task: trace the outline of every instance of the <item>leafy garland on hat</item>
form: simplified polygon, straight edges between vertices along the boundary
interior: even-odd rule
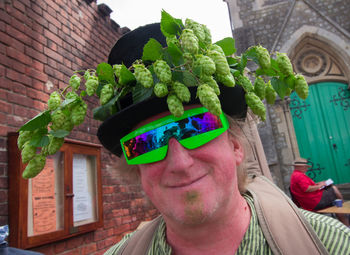
[[[233,38],[226,38],[212,44],[210,31],[207,27],[187,18],[184,25],[181,19],[176,19],[163,10],[161,20],[161,30],[167,41],[167,47],[163,47],[156,39],[150,39],[144,47],[142,59],[136,61],[129,68],[122,64],[112,66],[106,63],[100,63],[96,69],[79,70],[69,79],[69,84],[65,89],[51,93],[47,109],[23,125],[19,130],[18,147],[21,151],[22,163],[28,163],[22,175],[26,179],[36,177],[45,166],[47,156],[55,154],[63,145],[65,136],[69,135],[73,128],[83,123],[87,112],[87,105],[83,98],[96,95],[100,101],[100,106],[92,110],[94,119],[102,121],[119,110],[119,100],[132,91],[134,103],[139,102],[153,95],[166,98],[169,110],[174,116],[179,117],[184,113],[183,103],[190,101],[190,93],[188,87],[197,86],[197,95],[202,105],[215,115],[221,115],[221,106],[218,97],[220,91],[217,81],[228,87],[241,86],[246,91],[245,98],[248,106],[261,120],[265,120],[266,110],[263,100],[270,104],[274,104],[277,93],[282,99],[294,90],[300,98],[305,99],[308,95],[308,86],[303,76],[293,72],[292,64],[286,54],[277,52],[275,58],[271,57],[268,51],[260,45],[251,47],[239,56],[235,55],[235,42]],[[246,75],[248,61],[253,61],[260,67],[251,73],[255,78],[254,85]]]

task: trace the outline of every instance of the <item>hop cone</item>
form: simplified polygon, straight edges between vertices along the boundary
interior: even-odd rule
[[[254,86],[254,91],[257,96],[262,100],[265,98],[265,90],[266,86],[264,80],[262,78],[258,77],[255,79]]]
[[[72,100],[72,102],[67,105],[66,104],[67,109],[71,110],[74,106],[79,98],[80,98],[79,95],[72,91],[70,92],[69,92],[65,95],[65,99]]]
[[[166,84],[171,82],[172,76],[171,70],[169,65],[163,60],[158,60],[153,64],[155,75],[159,78],[160,82],[164,83]]]
[[[41,154],[46,156],[48,155],[52,155],[56,153],[62,146],[64,142],[64,138],[60,138],[56,137],[50,135],[49,138],[49,144],[43,147],[41,153]]]
[[[86,115],[87,109],[87,104],[83,101],[81,101],[81,102],[73,107],[71,114],[71,122],[76,126],[80,125],[84,120]]]
[[[76,75],[75,75],[71,76],[71,77],[69,81],[69,85],[75,90],[78,90],[80,86],[81,78]]]
[[[177,97],[183,102],[189,102],[191,97],[191,95],[189,89],[183,84],[177,81],[175,81],[172,85],[172,87]]]
[[[167,45],[174,44],[177,46],[181,46],[180,45],[179,41],[175,35],[171,35],[166,37],[166,41]]]
[[[90,96],[94,95],[96,91],[99,84],[97,79],[98,78],[94,76],[90,76],[86,82],[85,84],[86,88],[86,91],[89,96]]]
[[[186,19],[185,22],[185,28],[190,29],[191,29],[198,39],[200,41],[204,43],[206,38],[206,35],[204,30],[203,29],[202,25],[198,23],[197,22],[190,19]]]
[[[189,70],[190,68],[191,70],[192,65],[194,61],[192,55],[193,54],[188,53],[184,52],[186,53],[183,53],[183,57],[185,64]]]
[[[219,82],[228,87],[233,87],[235,86],[235,82],[234,78],[230,72],[229,74],[225,75],[217,74],[216,77]]]
[[[122,65],[120,64],[116,64],[114,65],[113,66],[113,70],[116,77],[119,78],[120,76],[121,69]]]
[[[199,68],[201,76],[206,75],[204,76],[209,76],[215,73],[216,69],[215,63],[210,57],[203,55],[198,55],[197,54],[195,64],[194,62],[195,67]]]
[[[70,119],[70,116],[68,116],[61,110],[56,110],[51,116],[52,120],[51,118],[52,123],[51,128],[53,130],[63,130],[70,131],[74,128],[73,124]]]
[[[201,84],[197,89],[197,96],[199,97],[200,101],[204,107],[205,107],[213,114],[217,116],[218,116],[222,113],[221,108],[220,100],[219,99],[212,88],[209,85],[205,84]]]
[[[296,74],[298,75],[295,75],[295,90],[296,92],[300,98],[305,100],[308,96],[308,85],[303,75],[300,74]]]
[[[265,48],[261,46],[257,46],[256,48],[256,52],[259,64],[260,65],[262,69],[269,69],[271,66],[271,62],[269,53],[266,48]]]
[[[216,44],[212,44],[209,48],[211,50],[216,51],[222,53],[223,56],[225,56],[225,54],[223,50],[220,46]]]
[[[200,82],[201,84],[205,84],[204,83],[210,86],[214,91],[216,95],[220,95],[220,90],[219,86],[215,80],[212,76],[203,76],[202,78],[201,76]]]
[[[19,134],[17,141],[17,145],[20,151],[21,150],[22,150],[25,143],[30,140],[33,134],[31,131],[20,131]]]
[[[277,54],[276,61],[281,72],[286,76],[293,75],[293,70],[292,65],[288,56],[284,53],[280,53],[278,52]]]
[[[156,96],[161,98],[162,97],[166,96],[168,93],[168,89],[166,84],[162,83],[157,83],[154,87],[154,92]]]
[[[239,74],[236,78],[239,85],[243,87],[243,89],[247,92],[252,92],[253,90],[253,86],[251,82],[248,77],[247,77],[243,75]]]
[[[24,145],[22,150],[21,153],[22,162],[25,163],[26,163],[33,158],[36,154],[36,147],[29,144],[31,142],[27,141]]]
[[[133,65],[134,69],[134,74],[136,79],[140,84],[146,88],[151,88],[153,85],[153,78],[151,72],[142,64],[135,64]]]
[[[227,61],[225,56],[219,52],[214,50],[215,51],[210,50],[212,51],[208,51],[208,56],[214,61],[216,68],[216,73],[222,75],[226,75],[230,74],[230,69]]]
[[[172,93],[173,94],[169,94],[167,98],[167,102],[169,110],[175,117],[179,117],[183,115],[184,111],[184,109],[181,101],[176,95]]]
[[[198,43],[198,39],[195,35],[191,29],[184,29],[180,37],[180,43],[184,51],[192,54],[196,54],[198,51],[199,47]]]
[[[61,103],[61,99],[60,94],[56,91],[52,93],[51,93],[50,97],[48,101],[48,109],[54,111],[52,110],[56,110],[59,107]]]
[[[31,160],[29,162],[24,171],[22,175],[22,177],[26,179],[33,178],[39,174],[44,167],[46,163],[46,157],[43,155],[38,154]]]
[[[245,94],[246,104],[247,102],[247,104],[253,112],[253,113],[257,115],[263,120],[267,119],[266,118],[266,110],[265,106],[259,97],[252,92],[249,92]]]
[[[90,76],[90,73],[87,69],[84,73],[84,76],[83,76],[86,81],[88,80]]]
[[[101,90],[100,97],[100,104],[103,105],[107,103],[113,96],[114,94],[114,90],[112,84],[107,84],[103,86]]]
[[[212,43],[211,33],[209,29],[204,25],[202,25],[202,29],[203,29],[205,35],[204,44],[209,45],[213,44]]]
[[[276,99],[276,93],[271,84],[270,81],[266,84],[265,95],[265,97],[268,104],[274,104]]]

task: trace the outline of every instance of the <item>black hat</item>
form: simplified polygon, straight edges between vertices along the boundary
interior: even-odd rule
[[[120,144],[120,139],[131,131],[133,127],[141,121],[160,113],[168,111],[166,99],[153,96],[137,103],[133,103],[131,93],[119,101],[120,111],[105,120],[100,126],[98,130],[97,135],[102,145],[114,154],[119,156],[123,153]],[[142,58],[143,48],[146,43],[152,38],[156,39],[164,47],[166,47],[166,41],[161,31],[159,22],[140,27],[126,34],[119,39],[113,47],[108,58],[108,63],[111,65],[124,63],[128,68],[136,60]],[[219,84],[221,93],[219,97],[223,112],[235,118],[245,118],[247,110],[247,106],[244,97],[245,93],[241,86],[227,87]],[[196,95],[196,87],[189,87],[191,94],[191,101],[186,105],[196,104],[200,103]]]

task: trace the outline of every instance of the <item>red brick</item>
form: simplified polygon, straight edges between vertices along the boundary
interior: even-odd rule
[[[7,25],[6,28],[6,33],[10,35],[12,37],[17,40],[19,40],[25,44],[28,45],[32,44],[31,43],[31,38],[27,36],[27,35],[13,27],[12,27],[9,25]]]
[[[3,178],[5,177],[0,177],[0,188],[5,189],[9,188],[8,187],[7,177]]]
[[[81,247],[81,255],[86,255],[91,254],[97,250],[97,247],[96,243],[93,243],[89,244],[85,246]]]
[[[7,136],[7,135],[9,131],[9,127],[8,127],[4,125],[1,125],[0,123],[0,136]]]
[[[58,242],[53,245],[54,247],[55,254],[58,254],[64,252],[66,249],[67,251],[66,246],[66,241],[61,241],[59,242]]]
[[[20,83],[16,82],[11,82],[11,91],[17,94],[27,95],[26,94],[27,87],[24,85]]]
[[[7,190],[0,190],[0,203],[4,203],[5,202],[6,203],[7,202],[7,198],[8,194]]]
[[[43,63],[44,64],[48,63],[47,62],[47,56],[46,56],[43,54],[37,51],[30,47],[26,46],[25,49],[25,53],[31,57]]]
[[[11,17],[8,13],[3,10],[0,9],[0,20],[4,21],[5,23],[10,24]],[[1,0],[0,2],[2,2]]]
[[[51,48],[44,47],[44,54],[53,59],[54,59],[58,62],[63,62],[63,57],[56,52],[50,49]]]
[[[25,11],[25,5],[19,1],[14,1],[13,4],[14,7],[24,13]]]
[[[10,34],[5,33],[0,31],[0,42],[4,44],[5,45],[6,45],[10,46],[12,43],[12,38],[8,35]]]
[[[8,93],[7,98],[8,96],[8,102],[13,103],[14,103],[25,106],[32,107],[34,103],[33,100],[26,96],[21,95],[12,93]]]
[[[31,66],[38,71],[43,72],[44,72],[44,67],[43,63],[40,62],[36,60],[33,60]]]
[[[20,127],[21,126],[27,121],[27,117],[23,117],[11,115],[8,115],[7,118],[7,124],[10,126]]]
[[[40,91],[35,90],[30,88],[29,89],[28,87],[27,92],[28,97],[35,99],[38,99],[42,101],[47,102],[48,98],[49,100],[49,95]]]
[[[18,72],[10,69],[7,69],[6,72],[6,77],[12,80],[17,81],[26,85],[31,85],[32,81],[30,77],[28,77],[24,74]],[[16,64],[15,61],[14,64]]]
[[[12,113],[12,105],[7,103],[8,102],[3,102],[5,101],[0,100],[0,112],[8,113]]]
[[[63,42],[62,39],[55,34],[50,31],[46,29],[44,31],[44,36],[53,41],[56,43],[61,46]]]
[[[32,116],[36,116],[39,112],[36,110],[26,107],[25,107],[18,105],[13,105],[14,113],[17,116],[25,117]]]
[[[22,52],[10,47],[7,47],[6,52],[9,57],[13,58],[22,63],[27,65],[31,65],[32,63],[32,59],[26,55]]]
[[[33,78],[34,78],[41,81],[46,82],[48,80],[48,76],[45,73],[38,71],[35,69],[31,67],[27,67],[26,70],[26,74]]]
[[[70,250],[71,249],[76,248],[82,245],[83,243],[83,237],[79,236],[77,237],[75,237],[67,240],[66,243],[66,249]]]
[[[15,12],[10,15],[12,15],[11,22],[11,26],[16,28],[18,30],[22,32],[26,31],[25,30],[25,23],[24,23],[25,21],[23,20],[23,15],[24,14],[20,13],[19,16],[22,16],[18,19],[17,19],[14,17],[18,15],[18,12],[19,14],[18,10],[17,12],[15,10]],[[17,13],[17,15],[15,14]],[[28,21],[30,21],[29,19]],[[30,25],[29,23],[28,25]]]

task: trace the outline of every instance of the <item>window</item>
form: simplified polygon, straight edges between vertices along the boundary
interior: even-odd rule
[[[27,180],[21,177],[26,165],[21,162],[20,152],[17,147],[17,140],[18,134],[9,134],[8,144],[9,156],[9,217],[10,233],[9,240],[11,246],[25,249],[67,238],[96,229],[103,226],[101,170],[100,162],[101,146],[93,144],[66,139],[59,152],[47,158],[44,170],[35,178]]]

